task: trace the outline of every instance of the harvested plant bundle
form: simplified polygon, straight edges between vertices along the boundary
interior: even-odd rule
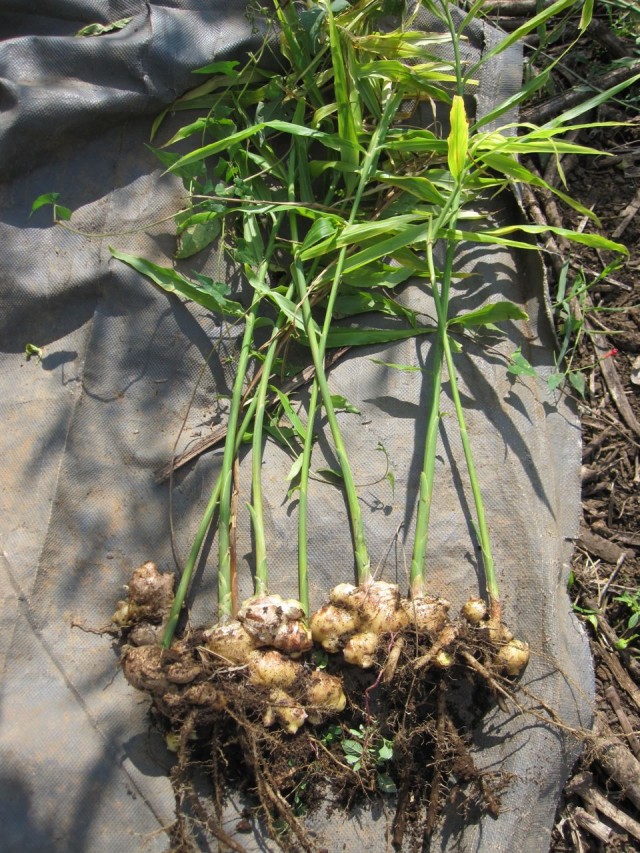
[[[134,573],[127,598],[112,617],[130,641],[123,649],[123,671],[132,685],[150,694],[179,745],[181,768],[186,765],[190,738],[216,743],[218,751],[240,742],[272,835],[276,818],[284,820],[305,850],[314,846],[290,804],[296,790],[331,779],[347,800],[349,788],[398,794],[393,842],[401,847],[409,820],[431,833],[455,767],[486,809],[498,811],[495,788],[476,770],[448,699],[461,682],[484,692],[488,703],[511,696],[510,681],[527,666],[530,647],[504,624],[487,520],[458,388],[455,357],[462,347],[455,334],[527,317],[520,307],[505,300],[451,316],[449,297],[459,244],[469,241],[531,250],[532,244],[512,235],[543,231],[535,225],[492,226],[482,214],[483,200],[520,182],[541,183],[518,159],[521,154],[596,153],[562,138],[577,112],[542,129],[522,126],[520,136],[485,128],[516,102],[515,98],[470,122],[463,95],[474,88],[478,67],[464,67],[459,48],[473,11],[457,25],[447,0],[423,3],[439,26],[433,34],[413,27],[413,16],[392,20],[384,2],[335,7],[323,0],[302,10],[276,4],[277,40],[266,38],[261,53],[239,71],[236,63],[216,63],[201,70],[209,79],[175,103],[175,109],[205,109],[205,115],[180,129],[158,153],[169,170],[184,179],[191,205],[177,217],[181,258],[202,250],[221,236],[232,259],[242,267],[252,295],[248,309],[203,275],[194,280],[113,250],[113,254],[163,286],[244,324],[221,470],[174,598],[172,579],[148,562]],[[357,490],[335,410],[344,404],[332,395],[323,362],[328,348],[396,341],[427,334],[433,342],[433,368],[408,596],[397,585],[373,578]],[[429,588],[427,544],[440,416],[441,384],[445,366],[471,486],[488,601],[472,596],[453,619],[449,603]],[[357,584],[343,582],[330,590],[328,602],[311,615],[308,595],[307,489],[320,409],[326,414],[350,521]],[[299,602],[269,592],[262,500],[262,452],[266,434],[285,444],[295,457],[289,477],[298,493]],[[232,549],[234,469],[242,441],[251,434],[255,596],[237,607]],[[216,511],[218,515],[218,624],[174,637],[195,564]],[[314,374],[305,423],[288,394],[277,387],[291,351],[310,353]],[[484,63],[574,0],[560,0],[484,55]],[[419,314],[402,303],[402,284],[418,281],[429,304]],[[380,328],[336,325],[335,320],[375,314],[386,317]],[[565,231],[563,236],[619,252],[623,247],[599,237]],[[420,102],[432,109],[432,129],[412,125]],[[274,388],[287,429],[268,414],[269,395]],[[179,155],[163,150],[188,138],[200,142],[191,152]],[[436,324],[420,322],[432,304]],[[453,61],[439,55],[442,44],[452,47]],[[585,214],[585,210],[558,190],[547,187]]]

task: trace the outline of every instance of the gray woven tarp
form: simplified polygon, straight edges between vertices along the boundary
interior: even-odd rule
[[[175,759],[148,723],[148,701],[124,682],[110,638],[85,630],[104,627],[133,568],[149,558],[167,570],[174,566],[168,528],[169,488],[155,483],[154,472],[168,461],[184,417],[186,422],[179,449],[205,434],[224,414],[238,333],[198,308],[157,292],[136,273],[111,259],[108,245],[169,265],[174,246],[169,215],[180,207],[183,191],[145,147],[153,115],[194,83],[189,71],[217,58],[236,56],[253,41],[241,3],[67,2],[5,3],[0,14],[0,157],[1,387],[2,433],[0,661],[0,815],[3,849],[11,851],[164,851],[175,802],[166,774]],[[506,337],[467,343],[459,360],[463,397],[485,498],[508,623],[534,650],[524,681],[572,726],[589,722],[592,687],[591,661],[565,595],[567,564],[578,519],[580,438],[575,414],[562,396],[548,396],[543,382],[507,375],[504,355],[518,346],[543,375],[553,367],[553,343],[539,261],[534,254],[473,247],[463,251],[457,265],[475,273],[475,286],[454,294],[454,309],[506,297],[526,307],[531,321],[506,326]],[[331,387],[361,411],[340,416],[362,503],[372,559],[384,578],[406,584],[428,386],[429,340],[350,353],[330,374]],[[562,732],[531,717],[508,717],[497,708],[477,727],[477,763],[512,774],[500,815],[467,826],[452,805],[432,849],[491,850],[546,850],[558,794],[577,750]],[[429,569],[431,590],[459,605],[479,588],[467,484],[454,418],[444,416],[440,435]],[[350,543],[343,497],[334,487],[313,482],[309,539],[313,606],[321,604],[332,584],[351,576]],[[289,456],[269,443],[264,466],[272,588],[295,596],[295,512],[285,499]],[[184,560],[221,459],[213,451],[176,475],[173,502],[178,554]],[[317,816],[315,829],[329,851],[386,850],[386,818],[376,812],[352,818]],[[519,85],[519,59],[512,53],[482,79],[477,110],[483,112]],[[215,581],[212,558],[200,566],[193,623],[214,621]],[[52,190],[74,211],[71,227],[94,238],[52,226],[47,209],[28,217],[34,198]],[[239,544],[242,595],[250,594],[251,543],[245,506],[250,485],[243,465]],[[81,25],[133,17],[123,30],[95,38],[73,38]],[[184,264],[236,281],[216,254]],[[483,50],[498,36],[486,27],[468,49]],[[26,343],[45,347],[42,363],[24,361]],[[313,467],[332,461],[329,441],[321,440]],[[403,298],[429,312],[420,289],[408,288]],[[423,373],[389,370],[380,361],[428,367]],[[501,198],[496,218],[518,216]],[[215,348],[192,402],[191,396],[214,341]],[[395,492],[384,477],[386,462],[388,456],[395,479]],[[453,411],[445,381],[441,409]],[[238,815],[229,804],[228,826],[232,831]]]

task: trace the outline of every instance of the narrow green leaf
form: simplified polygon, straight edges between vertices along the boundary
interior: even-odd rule
[[[330,134],[289,122],[278,120],[260,122],[231,134],[225,138],[214,142],[197,149],[181,157],[169,167],[168,171],[174,172],[186,166],[227,150],[231,147],[255,136],[266,129],[271,129],[294,136],[313,138],[327,147],[341,151],[344,159],[346,150],[358,147],[356,142],[352,143],[348,140],[341,138],[339,134]]]
[[[483,55],[481,60],[468,69],[466,76],[470,77],[476,73],[477,69],[481,66],[491,62],[495,57],[506,50],[514,44],[518,43],[528,34],[544,24],[552,17],[575,5],[576,0],[556,0],[558,1],[547,7],[509,34],[494,47]]]
[[[535,234],[550,232],[567,239],[593,248],[617,252],[627,256],[629,252],[625,246],[598,235],[579,232],[557,226],[520,224],[515,226],[508,226],[483,232],[499,236],[519,231],[526,233]]]
[[[397,60],[385,59],[359,65],[356,69],[357,75],[363,79],[380,78],[402,87],[407,96],[418,92],[422,94],[429,95],[439,100],[446,100],[447,96],[442,88],[433,84],[438,83],[456,83],[456,76],[452,73],[450,65],[442,64],[426,63],[410,66]]]
[[[372,34],[360,36],[350,35],[355,48],[359,50],[387,57],[391,56],[399,59],[416,58],[423,59],[427,56],[431,45],[451,43],[451,36],[447,33],[431,33],[418,30],[397,30],[386,33],[376,32]]]
[[[528,320],[528,314],[514,303],[507,301],[499,301],[455,317],[448,321],[448,325],[459,325],[465,328],[488,325],[503,322],[509,320]]]
[[[431,131],[425,130],[412,129],[407,131],[391,130],[385,141],[385,147],[389,150],[400,151],[415,154],[427,154],[431,153],[441,155],[447,154],[447,141],[436,136]]]
[[[238,61],[232,60],[234,61],[219,61],[206,65],[195,70],[191,73],[197,74],[218,75],[224,75],[232,79],[238,79],[241,75],[234,69],[239,65]]]
[[[302,251],[309,249],[322,241],[332,240],[338,231],[338,227],[336,222],[324,217],[318,217],[315,221],[307,233],[301,246]]]
[[[428,223],[419,223],[419,224],[405,227],[403,230],[389,238],[380,240],[367,248],[348,257],[344,265],[343,274],[347,275],[353,271],[385,256],[392,256],[396,251],[417,243],[424,243],[428,235]],[[329,279],[332,275],[332,269],[330,266],[323,277]]]
[[[276,393],[285,412],[293,427],[303,442],[306,440],[307,431],[303,423],[294,410],[289,398],[279,389],[272,386],[272,390]]]
[[[299,474],[304,460],[304,454],[299,454],[291,466],[289,471],[285,479],[289,482],[293,481]]]
[[[385,184],[396,187],[422,200],[432,204],[445,205],[445,198],[438,190],[434,184],[427,178],[423,176],[400,176],[381,172],[376,175],[377,180]]]
[[[323,0],[328,25],[329,41],[334,79],[333,83],[337,107],[338,127],[338,134],[345,143],[344,151],[341,148],[342,160],[356,169],[359,162],[357,132],[350,96],[347,72],[344,61],[342,45],[339,31],[335,21],[331,5],[327,0]],[[353,186],[356,177],[354,174],[348,182],[348,186]]]
[[[612,98],[620,92],[636,83],[640,80],[640,73],[633,77],[618,84],[604,91],[568,110],[559,116],[542,125],[542,129],[564,125],[581,115],[596,108]]]
[[[406,372],[420,372],[423,370],[420,367],[411,365],[406,365],[390,362],[388,362],[373,358],[369,359],[369,360],[376,364],[378,364],[389,368],[398,370]]]
[[[396,300],[377,290],[357,291],[346,287],[338,294],[335,304],[334,315],[337,320],[356,316],[363,313],[374,312],[389,316],[405,319],[413,326],[417,325],[417,318],[415,312],[400,303]]]
[[[348,402],[348,401],[343,395],[331,395],[331,400],[335,411],[344,411],[347,413],[360,414],[360,410]]]
[[[159,266],[145,259],[126,254],[109,247],[111,255],[139,272],[165,291],[196,302],[212,312],[226,316],[238,317],[244,315],[244,309],[240,304],[226,298],[225,294],[228,290],[227,286],[222,284],[217,285],[211,280],[204,276],[198,276],[198,282],[189,280],[173,269]]]
[[[163,143],[162,148],[166,148],[171,146],[180,140],[188,138],[193,135],[198,134],[202,134],[209,128],[214,128],[218,123],[216,119],[207,115],[198,118],[194,121],[180,128],[176,132],[167,142]]]
[[[585,31],[590,24],[592,19],[593,13],[594,0],[584,0],[582,10],[579,26],[580,31]]]
[[[450,133],[447,139],[448,151],[448,164],[450,172],[455,180],[459,180],[463,174],[468,151],[469,128],[463,98],[459,95],[454,95],[450,115]]]
[[[117,31],[122,29],[128,25],[131,21],[133,17],[126,17],[107,24],[93,23],[82,28],[75,33],[75,37],[84,37],[97,36]]]
[[[381,287],[392,289],[403,283],[415,273],[407,267],[393,267],[379,262],[375,262],[370,265],[343,275],[343,282],[350,287],[357,288],[376,288]]]
[[[404,340],[423,335],[436,332],[436,327],[425,327],[390,329],[378,329],[344,328],[336,327],[329,331],[327,339],[327,348],[334,348],[348,346],[357,346],[381,344]]]
[[[617,252],[624,255],[629,255],[628,249],[623,245],[616,243],[598,235],[586,234],[554,226],[522,225],[503,227],[503,228],[472,232],[458,230],[446,232],[447,239],[462,240],[481,243],[501,245],[531,250],[539,248],[534,244],[511,239],[504,235],[519,231],[532,234],[541,234],[549,232],[565,237],[569,240],[594,248]]]

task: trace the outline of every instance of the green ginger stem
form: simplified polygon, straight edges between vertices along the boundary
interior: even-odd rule
[[[328,333],[333,319],[333,312],[346,257],[347,247],[342,248],[337,259],[332,284],[329,292],[322,331],[317,336],[310,308],[305,273],[299,258],[295,258],[292,268],[293,276],[298,288],[304,322],[316,375],[310,402],[303,462],[307,466],[303,477],[308,478],[308,468],[310,463],[312,436],[319,394],[325,409],[344,485],[352,531],[358,583],[365,584],[371,581],[370,561],[366,544],[362,515],[353,476],[330,394],[323,363]],[[349,226],[355,221],[364,190],[371,175],[375,170],[383,142],[401,100],[398,94],[393,93],[387,96],[381,118],[374,131],[360,171],[360,177],[348,221]],[[307,488],[306,481],[298,514],[305,515],[299,523],[299,539],[306,543]],[[289,218],[293,241],[297,241],[297,224],[293,212]],[[305,546],[302,557],[306,575],[307,556]],[[290,181],[290,196],[294,189]]]

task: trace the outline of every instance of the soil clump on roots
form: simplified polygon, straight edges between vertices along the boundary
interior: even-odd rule
[[[124,637],[120,664],[129,683],[152,698],[153,715],[178,759],[171,775],[176,793],[176,824],[172,849],[197,849],[193,834],[196,825],[236,851],[245,848],[221,829],[223,792],[239,790],[257,802],[256,816],[284,850],[322,850],[324,845],[306,829],[302,816],[322,806],[346,809],[389,793],[388,810],[395,809],[391,832],[395,849],[421,849],[435,827],[446,797],[461,797],[469,821],[485,812],[498,815],[504,777],[479,771],[474,762],[468,733],[494,703],[511,696],[511,679],[525,667],[529,650],[500,622],[490,619],[482,602],[472,598],[455,621],[449,617],[449,603],[438,598],[402,599],[396,586],[379,581],[358,587],[342,584],[332,590],[329,603],[312,616],[309,626],[295,602],[272,595],[246,601],[234,622],[209,629],[192,630],[166,648],[159,641],[172,603],[172,575],[160,573],[154,563],[146,563],[133,573],[126,601],[120,601],[112,619]],[[214,794],[203,803],[196,790],[192,773],[203,764],[208,770]]]

